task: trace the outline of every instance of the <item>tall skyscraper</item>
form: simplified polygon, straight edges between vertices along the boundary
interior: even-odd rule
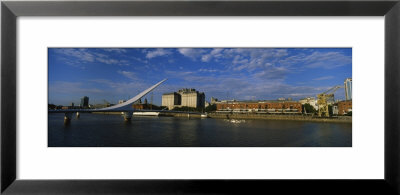
[[[81,98],[81,102],[80,106],[83,108],[88,108],[89,106],[89,97],[85,96]]]
[[[352,100],[352,78],[347,78],[344,82],[345,92],[345,96],[346,100]]]

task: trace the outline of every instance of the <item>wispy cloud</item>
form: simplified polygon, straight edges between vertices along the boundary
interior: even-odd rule
[[[89,52],[85,49],[77,49],[67,48],[65,49],[57,49],[55,50],[57,53],[64,54],[64,55],[73,57],[78,59],[84,62],[94,62],[95,60],[95,56]]]
[[[104,51],[109,52],[123,53],[127,53],[127,49],[119,48],[110,48],[106,49],[103,49]]]
[[[146,57],[146,58],[150,59],[156,57],[168,55],[173,53],[169,50],[163,49],[157,48],[159,49],[152,50],[147,52]]]
[[[121,59],[116,59],[105,53],[101,53],[95,50],[91,49],[81,48],[77,49],[73,48],[65,48],[63,49],[55,49],[55,52],[64,55],[59,59],[66,59],[66,56],[70,58],[66,61],[70,64],[80,64],[80,67],[82,67],[84,63],[99,63],[111,65],[115,65],[126,66],[130,65],[130,61]],[[102,49],[102,51],[115,52],[120,53],[124,53],[122,49]]]
[[[102,49],[68,48],[66,49],[57,49],[49,59],[53,60],[54,64],[49,64],[51,74],[58,74],[51,79],[66,83],[57,83],[53,82],[49,88],[52,94],[57,94],[59,98],[73,94],[88,94],[94,97],[105,97],[112,99],[124,98],[128,95],[134,95],[154,84],[160,78],[169,78],[169,80],[156,89],[154,98],[161,98],[161,93],[175,91],[183,87],[195,88],[206,93],[207,99],[212,96],[223,99],[228,98],[243,99],[275,99],[279,97],[287,97],[298,98],[313,96],[326,90],[335,85],[343,83],[342,77],[351,77],[351,66],[352,60],[351,49],[341,48],[324,49],[314,48],[310,49],[292,48],[146,48],[142,49],[138,48],[129,49],[121,48]],[[82,75],[90,81],[82,83]],[[343,90],[338,90],[336,94],[340,97]],[[103,76],[105,79],[95,79]],[[82,69],[78,71],[74,68]]]
[[[208,72],[209,73],[218,72],[218,70],[214,69],[202,69],[204,68],[200,69],[197,71],[202,72]]]
[[[138,80],[138,78],[134,72],[124,71],[119,70],[118,72],[117,70],[117,73],[122,75],[126,77],[127,78],[131,79],[132,80]]]
[[[326,76],[322,77],[314,78],[313,80],[319,81],[322,80],[329,80],[335,78],[332,76]]]
[[[201,49],[189,48],[179,48],[178,50],[180,54],[185,55],[183,56],[188,57],[192,59],[193,60],[197,60],[195,59],[201,57],[204,52],[205,54],[205,50]]]
[[[96,88],[90,87],[81,82],[73,82],[61,81],[57,81],[53,83],[49,83],[49,90],[53,93],[72,94],[86,94],[90,93],[91,94],[99,93],[103,93],[106,91]]]

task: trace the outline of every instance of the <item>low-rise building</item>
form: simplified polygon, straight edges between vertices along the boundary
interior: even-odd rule
[[[300,98],[299,103],[301,103],[302,105],[306,104],[309,104],[315,108],[317,110],[318,110],[317,99],[314,97],[309,97],[301,99]]]
[[[344,115],[350,112],[352,112],[352,102],[351,100],[349,101],[344,101],[338,102],[338,114],[340,115]]]
[[[158,106],[151,104],[132,104],[132,108],[136,109],[137,110],[161,110],[162,108]]]
[[[217,107],[217,111],[221,112],[225,111],[240,112],[247,112],[270,113],[301,113],[302,111],[302,107],[301,103],[294,101],[280,101],[268,100],[266,101],[236,101],[218,102],[216,103]]]

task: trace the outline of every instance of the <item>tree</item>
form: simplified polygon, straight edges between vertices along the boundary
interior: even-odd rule
[[[305,109],[306,113],[311,114],[311,113],[315,113],[316,111],[316,109],[308,103],[307,103],[303,105],[303,113]]]
[[[332,105],[328,105],[329,116],[333,116],[333,109]]]
[[[210,112],[218,110],[217,109],[216,104],[212,104],[210,105],[205,108],[205,112]]]

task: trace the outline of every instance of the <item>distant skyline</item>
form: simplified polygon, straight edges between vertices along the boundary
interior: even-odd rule
[[[105,100],[111,103],[116,103],[120,100],[126,100],[132,97],[165,78],[169,79],[153,91],[153,103],[160,106],[162,93],[177,91],[182,88],[192,88],[205,93],[207,102],[212,96],[221,100],[227,99],[248,100],[273,100],[283,97],[296,100],[306,97],[314,97],[334,86],[344,84],[344,79],[352,77],[352,48],[346,48],[48,48],[49,103],[60,105],[80,104],[80,97],[89,96],[89,104],[103,104]],[[339,89],[335,94],[335,99],[345,99],[344,89]],[[141,100],[146,99],[151,102],[151,92]]]

